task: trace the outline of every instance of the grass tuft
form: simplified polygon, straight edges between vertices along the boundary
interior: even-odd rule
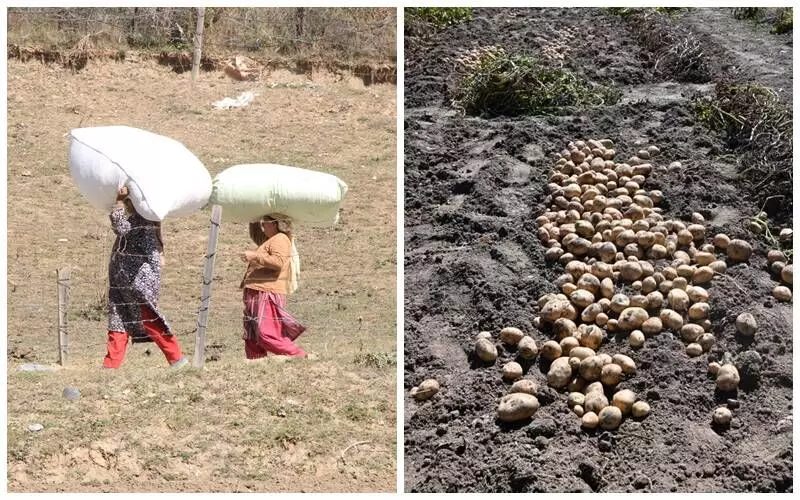
[[[355,356],[354,363],[361,366],[369,366],[381,369],[390,366],[396,366],[397,361],[396,358],[396,352],[380,352],[376,353],[360,353]]]
[[[432,25],[438,28],[443,28],[452,25],[472,20],[473,16],[472,7],[456,7],[452,8],[432,7],[417,7],[415,8],[409,8],[405,9],[405,24],[408,25],[414,23],[424,23]]]

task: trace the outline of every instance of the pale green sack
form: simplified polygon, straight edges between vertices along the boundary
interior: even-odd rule
[[[263,215],[277,212],[289,216],[293,222],[305,225],[320,226],[334,225],[338,220],[340,206],[348,190],[347,184],[334,175],[302,168],[272,164],[243,164],[230,167],[218,174],[213,181],[213,189],[209,203],[221,205],[224,219],[246,222],[256,221]]]

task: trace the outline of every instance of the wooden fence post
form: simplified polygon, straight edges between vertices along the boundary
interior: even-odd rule
[[[194,48],[192,72],[192,84],[193,86],[198,77],[202,53],[202,49],[204,26],[204,22],[205,8],[200,6],[197,10],[197,19],[196,30],[194,40]]]
[[[69,268],[62,268],[57,270],[58,300],[58,322],[59,344],[59,364],[62,366],[66,365],[68,358],[67,314],[68,309],[70,270]]]
[[[203,366],[205,358],[205,339],[208,319],[209,315],[214,266],[216,254],[217,240],[222,208],[218,204],[212,207],[211,221],[207,250],[205,258],[203,277],[203,285],[201,295],[201,303],[199,311],[198,324],[193,362],[193,367],[200,368]]]

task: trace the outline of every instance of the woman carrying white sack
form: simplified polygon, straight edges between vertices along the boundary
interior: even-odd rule
[[[312,358],[317,357],[306,352],[293,342],[306,328],[285,309],[287,296],[296,290],[299,271],[299,259],[293,243],[291,219],[284,214],[272,213],[261,217],[259,221],[250,223],[249,230],[250,238],[259,246],[254,250],[249,250],[240,254],[241,260],[247,263],[246,271],[240,286],[243,290],[244,320],[243,318],[245,353],[247,359],[257,359],[265,357],[269,353],[276,355],[303,358]]]

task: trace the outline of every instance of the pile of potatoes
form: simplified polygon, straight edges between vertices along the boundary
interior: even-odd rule
[[[649,162],[661,152],[657,146],[644,147],[626,161],[618,163],[612,140],[571,141],[558,156],[548,184],[547,211],[536,219],[539,239],[546,247],[545,260],[562,264],[565,272],[555,280],[560,293],[547,294],[538,300],[539,314],[532,322],[537,329],[552,332],[554,339],[537,346],[533,338],[512,327],[501,331],[501,341],[515,347],[523,360],[541,356],[551,361],[546,383],[552,387],[569,392],[568,403],[585,428],[615,429],[625,416],[647,417],[651,407],[629,390],[617,390],[617,384],[637,371],[635,361],[626,355],[599,352],[609,334],[626,336],[632,349],[642,348],[647,339],[665,330],[678,334],[685,343],[687,356],[696,357],[708,352],[716,341],[711,329],[708,287],[715,276],[725,273],[729,265],[749,261],[753,250],[749,243],[723,234],[708,235],[703,215],[694,212],[688,221],[666,219],[658,205],[665,199],[662,191],[645,189],[645,181],[656,168]],[[502,377],[513,384],[498,406],[498,419],[508,421],[531,417],[538,408],[535,382],[523,378],[523,369],[517,362],[502,366]],[[719,390],[736,390],[740,378],[734,365],[711,363],[708,370],[716,375]],[[485,362],[494,362],[499,354],[489,332],[481,332],[476,339],[475,354]],[[791,285],[792,266],[771,253],[771,268]],[[781,285],[772,294],[780,300],[791,300],[791,291]],[[669,169],[682,168],[676,161]]]
[[[786,255],[781,250],[772,250],[768,252],[767,258],[770,272],[784,285],[779,285],[774,288],[772,293],[775,298],[780,301],[788,302],[792,300],[792,293],[791,289],[793,274],[793,269],[792,264],[788,263]]]
[[[508,394],[501,398],[497,411],[497,416],[500,421],[511,422],[522,420],[532,417],[539,408],[539,403],[536,397],[538,386],[534,380],[522,378],[524,374],[522,366],[518,363],[514,361],[504,364],[501,368],[502,379],[512,383]],[[533,338],[524,334],[520,329],[513,327],[505,327],[500,332],[500,341],[507,346],[516,347],[518,356],[525,360],[534,360],[539,353],[537,345]],[[486,330],[477,334],[475,341],[475,355],[485,363],[494,363],[498,356],[498,351],[491,333]]]
[[[573,41],[579,31],[577,29],[569,26],[565,26],[560,29],[555,30],[546,37],[542,37],[541,41],[542,47],[542,56],[549,61],[563,61],[572,46],[574,46]]]
[[[603,385],[612,391],[621,378],[632,373],[633,360],[616,363],[620,356],[597,353],[608,334],[624,334],[633,349],[641,348],[649,338],[667,330],[678,334],[686,342],[686,354],[693,358],[709,351],[716,340],[711,330],[708,286],[716,275],[725,273],[729,264],[748,261],[753,251],[750,243],[721,234],[708,235],[703,215],[695,212],[688,221],[666,219],[658,205],[665,199],[662,191],[645,189],[645,181],[655,169],[650,160],[661,152],[656,145],[643,148],[625,162],[616,162],[613,141],[606,139],[570,142],[558,156],[547,187],[549,209],[536,219],[539,239],[547,247],[545,259],[564,265],[564,272],[555,282],[562,293],[545,295],[538,300],[539,316],[534,319],[534,327],[551,330],[557,340],[546,342],[541,351],[554,357],[547,383],[556,388],[570,390],[570,405],[588,427],[614,428],[618,413],[645,416],[644,401],[638,402],[627,393],[620,397],[631,405],[615,404],[595,395]],[[581,397],[589,399],[589,407],[577,403]]]
[[[568,400],[571,408],[582,420],[582,425],[587,428],[617,429],[624,416],[632,415],[637,418],[645,418],[651,409],[646,402],[637,400],[636,394],[629,390],[618,391],[609,403],[605,395],[606,388],[614,389],[619,382],[636,371],[636,364],[630,357],[620,354],[612,356],[582,345],[576,336],[564,337],[561,342],[545,341],[539,349],[535,340],[516,327],[507,327],[500,330],[499,341],[512,351],[515,347],[518,356],[523,361],[531,361],[540,356],[551,361],[546,383],[553,387],[571,391]],[[502,379],[512,384],[507,394],[501,398],[497,410],[497,416],[500,421],[511,422],[532,418],[540,406],[536,396],[539,389],[535,380],[524,377],[523,365],[513,360],[500,366]],[[475,341],[475,355],[485,363],[494,363],[498,357],[498,349],[491,333],[485,331],[477,334]]]
[[[658,205],[664,198],[661,191],[644,189],[645,180],[655,170],[650,160],[660,152],[657,146],[649,146],[624,162],[616,163],[612,140],[589,140],[572,142],[561,152],[548,181],[550,209],[536,219],[540,240],[547,246],[546,259],[564,264],[565,273],[555,281],[562,293],[543,297],[539,300],[540,316],[534,320],[537,327],[550,326],[559,338],[576,336],[582,346],[597,348],[607,333],[625,333],[632,348],[639,348],[651,337],[664,330],[674,331],[685,341],[687,354],[692,357],[707,353],[716,340],[710,331],[708,291],[705,287],[717,275],[725,272],[729,263],[747,261],[753,252],[749,242],[718,234],[709,239],[702,214],[693,213],[690,221],[666,219]]]

